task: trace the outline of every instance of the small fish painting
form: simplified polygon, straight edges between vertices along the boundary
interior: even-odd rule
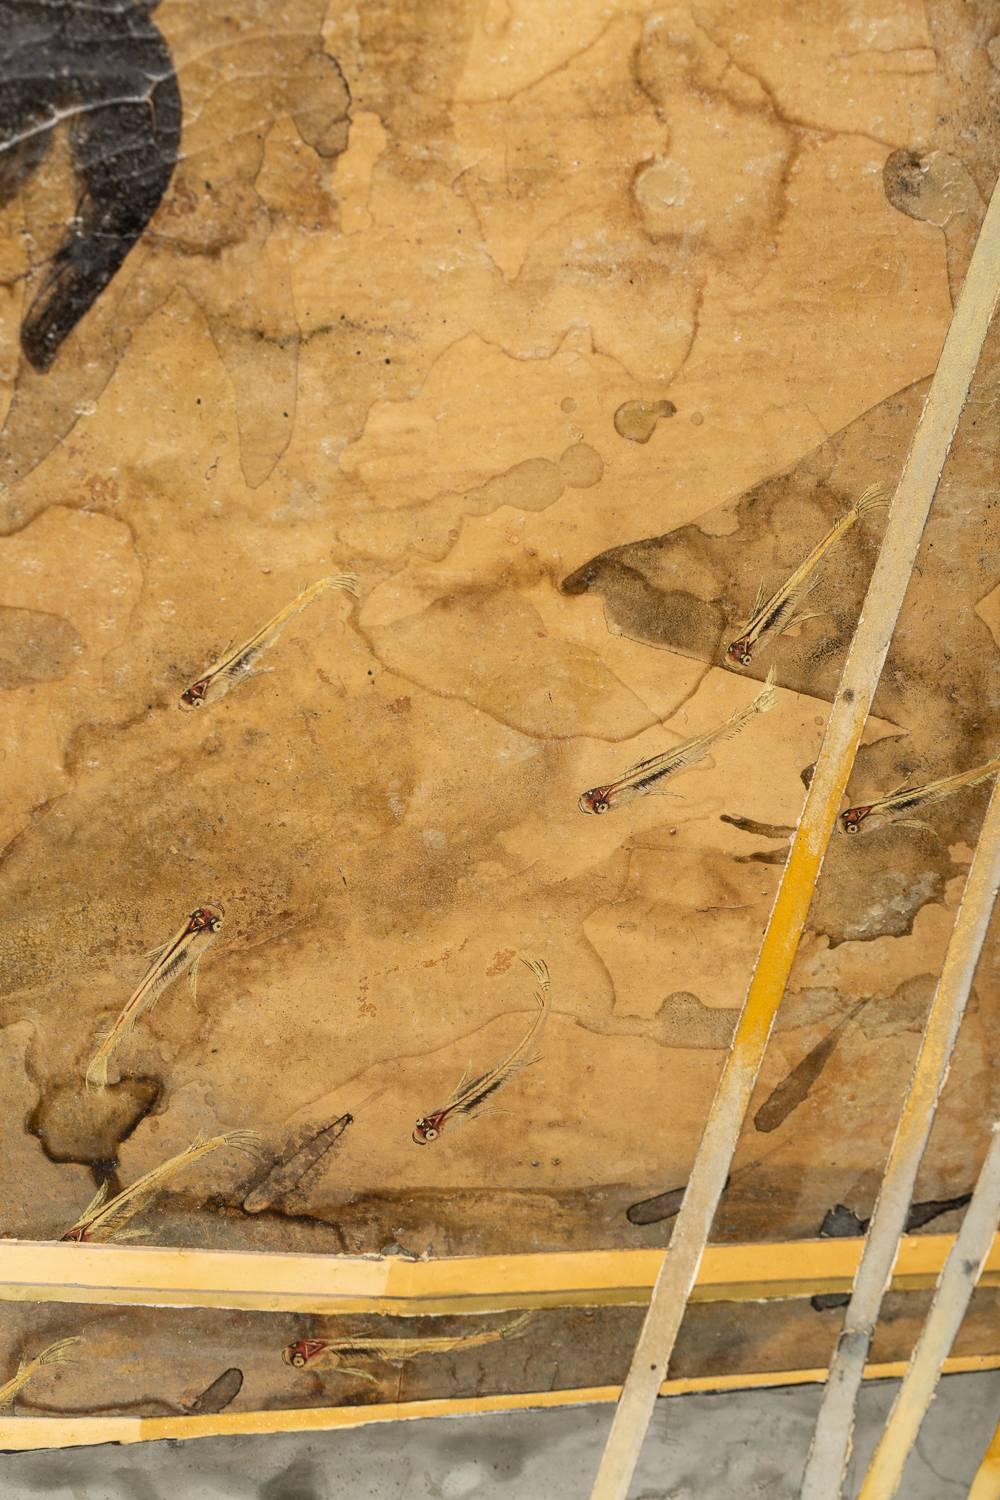
[[[352,1361],[362,1360],[401,1364],[419,1356],[459,1352],[520,1336],[534,1314],[529,1312],[500,1327],[466,1335],[419,1337],[374,1337],[337,1340],[317,1339],[301,1339],[282,1349],[282,1362],[296,1369],[322,1367],[357,1376],[377,1384],[376,1378]]]
[[[175,934],[164,944],[147,955],[149,963],[139,983],[109,1032],[102,1039],[86,1070],[86,1083],[91,1090],[107,1087],[109,1061],[113,1053],[132,1032],[139,1019],[150,1010],[167,986],[186,972],[192,997],[196,995],[198,967],[205,951],[215,939],[221,927],[224,913],[221,902],[195,907]]]
[[[669,778],[707,759],[713,745],[729,740],[742,731],[757,715],[770,711],[776,700],[772,671],[768,675],[764,687],[748,706],[735,712],[720,725],[688,740],[668,751],[635,764],[616,780],[590,789],[581,795],[578,805],[582,812],[601,815],[640,796],[666,791]]]
[[[934,832],[926,822],[911,816],[914,811],[937,803],[967,787],[977,785],[995,776],[1000,770],[1000,756],[982,766],[915,787],[905,784],[883,798],[849,808],[840,815],[841,827],[844,833],[855,835],[864,827],[877,828],[892,824],[899,826],[915,827]]]
[[[308,587],[239,646],[231,647],[180,695],[180,708],[190,711],[222,698],[239,682],[254,675],[256,664],[264,653],[276,643],[288,622],[305,608],[319,595],[328,590],[344,590],[356,596],[358,592],[358,581],[352,574],[327,576]],[[262,671],[271,669],[257,668]]]
[[[756,654],[794,624],[808,616],[795,616],[795,608],[815,587],[819,578],[819,570],[825,558],[863,516],[886,503],[880,485],[872,485],[865,490],[855,503],[833,526],[825,536],[775,592],[766,598],[761,584],[749,618],[739,629],[735,637],[726,648],[725,660],[728,665],[743,668],[750,666]]]
[[[50,1365],[65,1363],[73,1358],[70,1351],[82,1343],[81,1337],[68,1337],[52,1343],[33,1359],[20,1361],[17,1372],[12,1379],[0,1387],[0,1411],[11,1410],[17,1396],[40,1369]]]
[[[256,1183],[241,1204],[245,1213],[255,1214],[265,1211],[281,1202],[313,1172],[334,1147],[339,1138],[353,1121],[353,1115],[346,1113],[320,1129],[312,1131],[302,1143],[293,1147],[272,1166],[261,1181]]]
[[[61,1240],[79,1243],[93,1243],[114,1240],[121,1241],[144,1237],[150,1231],[125,1228],[132,1218],[147,1207],[175,1176],[201,1158],[222,1147],[229,1147],[256,1157],[261,1143],[255,1132],[236,1130],[211,1138],[197,1137],[190,1147],[148,1172],[129,1187],[109,1199],[107,1182],[102,1185],[77,1221],[61,1236]]]
[[[447,1124],[473,1118],[484,1110],[492,1096],[521,1070],[538,1060],[539,1054],[531,1052],[533,1045],[537,1040],[550,1010],[550,977],[546,964],[540,960],[523,960],[539,983],[534,998],[539,1009],[527,1030],[513,1050],[491,1069],[471,1079],[466,1076],[444,1104],[417,1119],[412,1136],[414,1142],[421,1145],[436,1142]]]

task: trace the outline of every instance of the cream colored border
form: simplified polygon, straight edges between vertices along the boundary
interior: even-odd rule
[[[317,1432],[346,1429],[386,1422],[611,1403],[619,1398],[621,1386],[610,1386],[334,1408],[297,1408],[185,1417],[14,1417],[0,1420],[0,1450],[21,1451],[112,1443],[129,1444],[146,1441],[292,1432]],[[818,1383],[827,1377],[824,1367],[727,1376],[667,1380],[659,1391],[664,1397]],[[991,1356],[966,1356],[949,1359],[944,1366],[945,1373],[966,1373],[1000,1368],[999,1354]],[[906,1370],[905,1361],[866,1366],[866,1379],[902,1378]]]
[[[660,1249],[543,1254],[420,1261],[122,1246],[9,1241],[0,1244],[0,1300],[164,1307],[213,1308],[326,1315],[368,1313],[407,1315],[487,1312],[536,1307],[608,1305],[646,1305],[664,1254]],[[702,1258],[693,1297],[699,1301],[756,1301],[809,1296],[819,1292],[851,1291],[864,1245],[860,1238],[708,1246]],[[954,1236],[928,1234],[903,1238],[892,1279],[896,1291],[933,1287],[954,1242]],[[997,1236],[984,1271],[984,1284],[1000,1284],[1000,1240]]]

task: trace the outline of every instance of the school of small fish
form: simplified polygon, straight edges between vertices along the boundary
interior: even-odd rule
[[[219,900],[197,903],[166,942],[148,953],[146,969],[87,1064],[83,1078],[89,1091],[109,1088],[109,1066],[164,991],[185,973],[194,998],[200,962],[222,928],[226,909]],[[723,652],[723,665],[743,670],[794,624],[808,617],[795,612],[820,581],[822,566],[834,548],[864,516],[885,504],[879,485],[867,488],[779,587],[768,595],[762,582],[752,607]],[[710,761],[712,751],[748,728],[756,718],[775,707],[774,666],[756,696],[714,727],[628,767],[624,772],[580,794],[579,810],[599,816],[649,794],[669,794],[677,775]],[[61,1239],[81,1244],[136,1239],[151,1231],[128,1227],[180,1173],[207,1155],[225,1148],[261,1158],[261,1138],[251,1130],[235,1129],[210,1138],[199,1135],[192,1144],[112,1196],[106,1181]],[[551,976],[544,960],[523,958],[536,983],[535,1011],[519,1040],[500,1060],[477,1074],[470,1068],[444,1102],[419,1115],[411,1135],[415,1144],[430,1145],[459,1124],[478,1118],[520,1073],[540,1060],[539,1046],[551,1006]],[[401,1365],[419,1356],[458,1352],[518,1336],[532,1318],[530,1312],[498,1328],[461,1335],[414,1337],[303,1338],[282,1349],[283,1363],[297,1370],[323,1367],[378,1383],[363,1365],[372,1361]],[[354,575],[335,573],[307,587],[239,646],[231,646],[179,695],[179,708],[189,711],[220,701],[238,683],[270,669],[257,666],[262,655],[275,646],[288,622],[327,591],[340,590],[356,597],[360,588]],[[909,784],[842,812],[839,824],[846,835],[890,825],[928,827],[912,813],[995,776],[1000,770],[999,756],[974,769],[915,786]],[[243,1202],[247,1212],[261,1212],[303,1178],[353,1120],[345,1114],[281,1157]],[[81,1339],[68,1337],[51,1344],[32,1360],[22,1359],[16,1375],[0,1388],[0,1408],[9,1406],[41,1367],[66,1361]]]

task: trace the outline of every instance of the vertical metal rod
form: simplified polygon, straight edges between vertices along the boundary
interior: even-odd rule
[[[1000,1218],[1000,1124],[994,1124],[990,1146],[958,1236],[942,1272],[934,1298],[907,1371],[859,1493],[858,1500],[893,1500],[903,1475],[905,1465],[935,1391],[943,1362],[950,1350],[962,1322]]]
[[[592,1500],[625,1500],[697,1272],[812,899],[813,892],[919,548],[921,536],[1000,291],[1000,193],[995,188],[887,520],[886,531],[825,732],[824,739],[728,1057],[709,1114],[668,1250],[661,1267],[592,1490]]]
[[[930,1132],[1000,885],[1000,784],[995,784],[966,883],[889,1155],[841,1333],[827,1381],[801,1489],[802,1500],[834,1500],[840,1496],[851,1450],[856,1399],[882,1301],[891,1278],[920,1163]]]

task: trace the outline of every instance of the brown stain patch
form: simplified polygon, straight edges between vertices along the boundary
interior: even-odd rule
[[[625,549],[615,549],[594,559],[565,578],[560,586],[564,594],[574,596],[594,591],[603,595],[608,617],[618,631],[631,638],[710,660],[716,655],[724,632],[726,612],[720,603],[700,598],[685,588],[674,586],[659,587],[648,577],[639,554],[627,557]]]
[[[559,461],[559,471],[566,485],[572,488],[590,488],[600,482],[604,472],[604,463],[599,453],[587,443],[579,442],[567,448],[562,454]]]
[[[730,1046],[737,1012],[733,1009],[705,1005],[695,994],[676,991],[664,1000],[658,1012],[655,1024],[657,1041],[662,1045],[689,1048],[724,1049]]]
[[[874,996],[866,1003],[859,1017],[860,1030],[868,1041],[878,1041],[906,1032],[918,1033],[922,1031],[925,1019],[937,981],[933,973],[916,976],[901,983],[890,995]]]
[[[828,936],[831,948],[848,941],[870,941],[883,936],[903,936],[912,932],[914,919],[925,904],[943,901],[948,880],[958,873],[946,846],[928,835],[909,829],[886,828],[866,842],[835,835],[828,849],[823,871],[810,914],[809,929]]]
[[[40,611],[0,607],[0,691],[59,679],[66,676],[84,649],[84,641],[68,620],[60,616]]]
[[[666,400],[654,401],[632,400],[619,405],[614,415],[614,426],[619,435],[632,442],[644,444],[649,442],[661,418],[673,416],[677,409],[673,402]]]
[[[467,514],[487,514],[503,506],[532,511],[543,510],[556,501],[563,492],[564,484],[559,465],[546,458],[531,458],[518,464],[488,480],[482,485],[465,493],[463,508]]]
[[[140,1077],[128,1078],[99,1091],[88,1091],[78,1075],[47,1080],[38,1103],[26,1122],[27,1131],[38,1138],[47,1157],[53,1162],[74,1163],[90,1166],[98,1174],[107,1175],[116,1169],[118,1148],[155,1108],[161,1096],[162,1086],[158,1079]]]
[[[942,151],[932,151],[923,154],[904,148],[891,152],[883,166],[883,180],[887,198],[893,207],[913,218],[943,228],[958,214],[967,214],[978,220],[982,210],[982,201],[973,179],[966,166],[954,156]]]
[[[796,470],[747,490],[736,506],[736,528],[717,535],[693,522],[661,536],[625,544],[597,555],[565,578],[560,591],[571,596],[594,591],[602,596],[610,626],[629,638],[674,650],[721,666],[724,647],[748,614],[759,581],[769,589],[777,587],[849,506],[853,497]],[[812,622],[800,639],[782,638],[771,651],[785,687],[832,699],[839,673],[839,659],[829,659],[847,643],[874,555],[874,528],[859,526],[850,531],[836,554],[836,564],[824,570],[816,608],[825,610],[822,622]],[[691,578],[713,581],[712,592],[691,586]]]

